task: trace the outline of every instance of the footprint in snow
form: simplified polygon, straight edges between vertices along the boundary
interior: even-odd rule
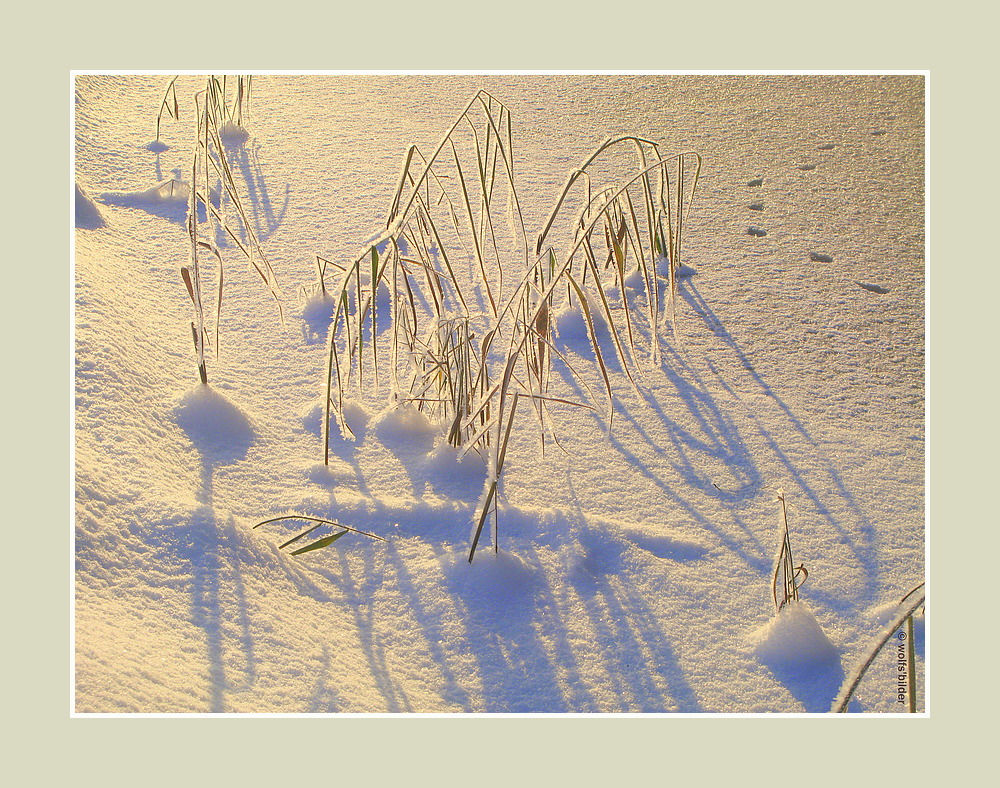
[[[750,210],[759,211],[763,211],[765,207],[763,203],[757,202],[752,203],[748,206]]]
[[[767,235],[766,230],[755,226],[750,226],[747,231],[747,234],[756,237],[763,237]]]
[[[860,281],[854,282],[861,287],[865,289],[874,293],[881,294],[885,294],[889,292],[889,289],[882,287],[878,285],[860,282]]]
[[[763,178],[758,178],[752,180],[747,183],[747,186],[751,188],[761,187],[763,183]]]
[[[833,257],[827,254],[815,252],[811,252],[809,256],[809,260],[816,262],[829,263],[833,262]]]

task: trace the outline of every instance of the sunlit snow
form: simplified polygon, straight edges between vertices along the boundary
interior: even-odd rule
[[[202,217],[205,317],[220,328],[205,335],[209,385],[200,383],[192,335],[195,312],[180,272],[192,255],[188,219],[195,122],[192,114],[155,121],[169,76],[81,75],[75,79],[75,708],[78,713],[825,713],[903,595],[924,579],[924,96],[921,76],[493,76],[255,76],[245,126],[224,129],[223,142],[248,225],[217,190]],[[487,527],[471,564],[468,539],[491,465],[474,450],[463,456],[432,411],[393,407],[397,382],[364,366],[342,399],[345,434],[333,423],[326,464],[323,443],[329,331],[338,304],[317,285],[318,256],[327,261],[326,286],[333,292],[343,266],[400,228],[385,223],[409,145],[429,154],[480,87],[511,108],[515,182],[531,246],[570,173],[607,138],[630,133],[656,140],[665,152],[698,151],[705,161],[684,232],[674,321],[650,326],[643,276],[631,267],[610,308],[636,310],[636,375],[631,383],[595,304],[593,338],[578,303],[560,302],[552,315],[552,395],[590,408],[552,402],[542,434],[532,406],[522,404],[499,485],[496,542]],[[771,581],[782,528],[777,489],[784,489],[794,561],[809,569],[799,600],[776,613]],[[858,686],[851,712],[899,712],[890,654]],[[293,557],[285,542],[317,524],[295,547],[337,532],[315,521],[268,521],[290,514],[319,518],[357,529],[326,547]],[[283,312],[241,248],[250,228],[281,286]],[[381,324],[358,339],[388,346],[389,292],[375,300]],[[206,77],[182,74],[175,87],[186,108]],[[454,254],[459,275],[476,281],[471,255]],[[613,386],[611,421],[595,341]],[[211,223],[213,209],[236,229],[231,235]],[[222,306],[215,312],[219,260],[223,266]],[[479,288],[471,307],[487,311],[487,297]],[[652,331],[660,336],[659,356],[647,352]],[[921,689],[924,628],[917,629]],[[504,276],[516,280],[518,248]]]

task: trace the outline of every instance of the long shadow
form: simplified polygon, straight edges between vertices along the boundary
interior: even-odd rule
[[[657,401],[639,384],[638,388],[645,404],[667,429],[674,447],[674,468],[684,481],[709,496],[723,500],[738,501],[753,497],[762,486],[762,479],[733,422],[726,415],[695,371],[675,349],[661,346],[660,371],[675,388],[678,400],[683,404],[700,433],[682,427],[676,418],[671,418]],[[732,483],[724,482],[726,489],[721,488],[699,470],[698,456],[712,464],[725,466],[732,477]],[[663,447],[656,444],[626,408],[615,410],[613,420],[625,419],[648,444],[664,455]],[[617,356],[608,329],[598,332],[598,341],[607,366],[611,369],[610,359],[615,359],[618,369]],[[642,320],[646,313],[638,303],[632,308],[637,320],[635,330],[649,341],[648,326]],[[563,378],[579,397],[584,397],[574,375],[558,361]],[[576,352],[582,350],[576,342]]]
[[[375,599],[378,586],[390,577],[417,623],[430,659],[441,677],[440,698],[460,712],[515,713],[597,711],[578,667],[551,589],[541,579],[531,552],[518,551],[527,561],[514,563],[517,578],[498,575],[489,567],[467,565],[463,555],[454,554],[454,563],[445,568],[444,589],[430,590],[408,569],[403,555],[391,544],[385,549],[389,573],[378,572],[373,561],[374,551],[367,550],[363,570],[352,573],[346,556],[342,556],[339,576],[319,570],[344,592],[354,616],[370,672],[390,714],[418,711],[393,676],[386,655],[394,644],[378,634]]]
[[[359,572],[353,572],[346,549],[339,552],[340,568],[339,574],[317,566],[313,571],[324,578],[334,587],[339,589],[346,599],[346,604],[354,618],[355,630],[377,690],[385,701],[387,713],[404,713],[414,711],[412,704],[402,687],[393,679],[387,659],[387,650],[393,647],[378,635],[376,598],[379,589],[385,581],[385,573],[376,566],[373,550],[366,546],[351,553],[362,557],[363,565]]]
[[[558,673],[542,641],[538,626],[539,597],[545,593],[537,558],[533,551],[518,549],[516,559],[502,551],[499,556],[484,555],[479,566],[469,565],[461,557],[450,569],[447,583],[462,618],[472,652],[477,664],[487,713],[561,713],[572,711],[561,691]]]
[[[785,466],[789,475],[812,503],[816,510],[851,548],[863,568],[868,592],[876,590],[876,568],[870,544],[860,544],[856,536],[845,528],[831,513],[820,497],[774,436],[767,430],[749,406],[744,405],[747,414],[780,462]],[[700,294],[693,283],[688,283],[681,291],[692,310],[703,318],[707,327],[728,346],[740,362],[741,366],[764,394],[774,403],[793,428],[812,449],[818,457],[822,456],[820,448],[799,419],[758,373],[749,359]],[[864,540],[870,542],[874,533],[874,528],[835,469],[828,462],[824,462],[824,470],[830,478],[841,500],[846,504],[858,523],[858,530]],[[722,386],[733,399],[742,403],[742,399],[710,361],[709,366]]]
[[[399,596],[421,632],[421,643],[439,676],[441,699],[458,710],[467,712],[520,713],[599,712],[607,708],[596,698],[587,673],[594,662],[588,647],[573,639],[573,607],[579,602],[565,592],[575,586],[553,585],[546,578],[540,554],[518,538],[513,551],[519,557],[493,571],[494,556],[485,553],[470,567],[462,554],[446,555],[444,587],[437,587],[437,574],[430,574],[432,586],[415,576],[395,544],[363,545],[341,551],[338,570],[315,566],[310,571],[340,590],[352,612],[367,669],[389,713],[420,711],[394,673],[390,651],[396,644],[386,632],[385,609],[376,603],[386,582],[394,585],[389,598]],[[658,621],[641,599],[618,589],[613,578],[602,578],[591,584],[579,579],[576,589],[591,612],[590,631],[599,631],[598,644],[611,685],[609,697],[626,697],[622,711],[699,711],[698,702]],[[422,522],[434,509],[410,511],[412,522],[401,523],[401,535],[435,540],[445,537],[465,515],[447,510],[449,521],[426,529]],[[359,526],[375,530],[373,523],[390,521],[401,512],[380,506],[365,505]],[[669,554],[674,560],[699,560],[704,553]],[[330,516],[337,520],[338,506],[331,491]],[[317,696],[326,699],[326,683],[317,683]],[[322,711],[323,702],[310,708]]]
[[[701,378],[674,349],[668,351],[669,358],[662,363],[663,370],[705,437],[701,437],[679,426],[675,420],[668,419],[659,402],[644,393],[649,406],[666,425],[682,462],[674,466],[687,483],[709,496],[733,502],[749,499],[759,492],[763,484],[762,478],[745,445],[736,426],[710,394]],[[692,451],[714,459],[729,469],[735,488],[722,489],[711,479],[703,475],[689,458]]]
[[[332,670],[332,662],[329,648],[324,644],[322,651],[322,657],[314,688],[307,709],[308,713],[338,713],[340,704],[339,696],[335,687],[331,685],[330,677]]]
[[[390,544],[386,555],[393,565],[400,593],[408,600],[410,608],[422,628],[431,658],[441,672],[444,682],[442,696],[444,701],[458,705],[464,713],[475,711],[469,692],[462,684],[459,674],[449,663],[448,654],[442,646],[448,639],[442,625],[442,611],[433,609],[433,604],[426,600],[414,576],[407,568],[405,562],[394,545]]]
[[[602,574],[588,578],[577,577],[573,582],[577,591],[584,599],[593,626],[604,648],[610,674],[616,683],[615,694],[622,698],[633,698],[638,708],[624,707],[621,711],[660,712],[703,712],[702,708],[678,661],[673,649],[658,620],[640,595],[620,592],[612,581],[617,576]],[[655,678],[660,679],[667,687],[661,688]]]
[[[227,146],[226,154],[234,168],[240,172],[247,189],[250,216],[257,238],[262,242],[271,236],[282,224],[290,203],[290,185],[286,184],[282,203],[277,212],[271,199],[259,160],[259,145],[255,144],[249,153],[245,146]]]
[[[199,507],[192,516],[180,552],[187,557],[192,573],[191,596],[191,621],[203,630],[206,644],[205,654],[208,665],[209,712],[222,713],[226,712],[225,701],[226,677],[222,629],[222,611],[219,585],[221,581],[220,544],[214,511],[209,503]],[[202,488],[198,496],[203,500],[211,500],[211,470],[206,468],[202,476]]]
[[[342,552],[340,556],[341,564],[340,587],[350,601],[350,607],[355,619],[357,633],[371,669],[371,673],[381,694],[386,699],[389,713],[412,712],[413,707],[402,686],[393,680],[386,658],[386,652],[393,645],[384,641],[378,634],[376,624],[376,591],[384,581],[384,573],[377,572],[371,548],[364,549],[365,563],[356,580],[352,575],[347,555]]]
[[[807,713],[828,713],[845,679],[845,674],[839,659],[832,658],[816,665],[799,666],[793,665],[778,665],[768,666],[777,681],[784,685],[803,706]]]
[[[256,679],[256,657],[238,557],[233,549],[229,547],[227,560],[223,560],[223,541],[214,507],[213,479],[216,469],[243,459],[255,439],[253,428],[243,414],[220,394],[207,386],[200,386],[185,397],[175,411],[177,422],[193,442],[201,458],[201,484],[196,496],[200,506],[194,512],[179,548],[180,557],[190,565],[192,576],[191,620],[205,632],[209,685],[209,711],[214,713],[226,712],[226,692],[250,687]],[[226,675],[223,595],[228,591],[234,594],[240,633],[239,643],[246,665],[243,685],[233,686]],[[231,533],[236,526],[231,518],[227,528]]]
[[[711,455],[735,468],[734,477],[738,474],[747,482],[737,493],[722,490],[693,471],[684,474],[685,463],[676,462],[672,465],[679,473],[679,478],[712,498],[733,502],[754,494],[761,484],[759,473],[748,453],[742,449],[738,433],[711,398],[703,393],[699,393],[699,402],[710,401],[710,411],[716,414],[717,426],[712,432],[723,434],[724,438],[714,443],[698,438],[677,425],[647,393],[642,395],[652,411],[667,428],[672,440],[674,451],[684,456],[687,450],[709,450]],[[592,417],[597,425],[595,431],[609,434],[610,443],[631,466],[652,482],[671,500],[680,506],[699,527],[715,535],[719,541],[756,571],[763,574],[769,572],[771,548],[761,544],[754,531],[733,511],[733,520],[741,529],[739,539],[727,533],[703,514],[695,503],[662,475],[657,473],[616,435],[614,428],[608,433],[607,422],[596,412]],[[627,408],[616,407],[615,414],[618,421],[625,420],[634,432],[661,456],[667,456],[666,448],[653,438]],[[572,376],[565,376],[566,383],[579,399],[585,395]],[[750,553],[741,541],[750,546],[754,552]],[[699,406],[688,403],[688,407],[697,410]],[[738,447],[735,451],[726,447]]]
[[[606,632],[606,649],[616,644],[625,643],[632,648],[623,651],[618,645],[615,652],[619,663],[619,696],[627,687],[640,704],[641,711],[656,712],[699,712],[703,710],[657,618],[649,608],[641,594],[626,592],[630,585],[623,583],[617,590],[613,581],[624,568],[622,564],[625,544],[616,544],[613,536],[586,525],[586,518],[567,473],[567,479],[582,527],[578,535],[578,542],[587,552],[587,560],[596,562],[591,571],[574,571],[569,574],[570,583],[585,602],[593,630]],[[679,554],[675,551],[668,556],[673,560],[684,561],[700,560],[706,556],[701,550],[688,550]],[[654,674],[666,683],[669,697],[653,681]],[[749,559],[738,546],[730,545],[731,549]],[[652,663],[643,651],[643,647],[654,657]]]
[[[645,390],[641,392],[646,404],[666,427],[672,443],[673,468],[684,483],[719,501],[735,503],[754,497],[763,488],[763,478],[744,446],[737,428],[710,392],[710,388],[676,348],[665,347],[661,356],[661,371],[674,387],[701,434],[680,427]],[[797,486],[801,488],[816,510],[852,549],[864,572],[870,591],[874,588],[876,573],[870,546],[859,543],[857,533],[869,540],[874,529],[834,468],[828,462],[823,465],[835,488],[856,519],[859,531],[850,532],[836,519],[803,473],[750,407],[744,406],[750,419]],[[705,301],[691,278],[684,278],[678,291],[692,311],[702,319],[706,328],[725,344],[758,387],[777,407],[796,433],[821,457],[820,448],[799,419],[757,372],[750,360]],[[688,511],[696,521],[710,528],[729,546],[736,549],[753,566],[761,568],[766,559],[746,555],[734,542],[708,523],[693,504],[650,469],[611,432],[612,443],[639,470]],[[698,469],[698,459],[724,464],[735,482],[735,489],[718,486]],[[663,446],[657,444],[627,409],[617,409],[614,418],[627,420],[635,432],[660,454],[667,455]],[[743,401],[736,391],[724,380],[714,363],[706,362],[727,395],[737,402]],[[579,397],[583,395],[573,376],[564,373],[563,377]],[[734,515],[745,535],[760,547],[750,528]],[[616,356],[606,336],[602,343],[610,357]],[[764,556],[771,550],[760,548]]]
[[[701,711],[700,705],[654,615],[638,596],[621,597],[607,577],[594,580],[578,578],[568,585],[552,586],[542,568],[541,556],[527,544],[516,543],[513,554],[483,555],[479,567],[466,565],[462,556],[448,556],[453,563],[446,566],[446,583],[464,634],[456,652],[474,657],[487,713],[596,713],[607,710],[595,695],[593,645],[575,642],[570,617],[574,602],[566,593],[573,588],[588,608],[590,630],[597,633],[597,648],[603,659],[607,696],[619,699],[618,711]],[[438,643],[442,635],[442,612],[422,602],[419,587],[401,565],[402,591],[408,598],[445,679],[445,697],[472,712],[471,701],[459,674],[448,665],[449,657]],[[588,678],[584,679],[584,664],[588,665]]]

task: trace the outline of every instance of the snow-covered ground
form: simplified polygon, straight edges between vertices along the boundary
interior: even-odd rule
[[[75,700],[77,712],[390,713],[413,712],[826,712],[905,594],[924,579],[924,100],[922,76],[255,76],[248,140],[230,150],[237,182],[284,293],[285,323],[257,277],[229,246],[218,360],[209,356],[210,388],[200,387],[191,338],[191,304],[179,273],[188,256],[184,186],[193,151],[193,97],[204,77],[179,77],[180,120],[163,122],[160,146],[152,144],[167,77],[80,75],[76,80],[75,383]],[[358,441],[335,440],[330,468],[324,467],[321,431],[326,324],[308,299],[317,255],[346,264],[385,220],[408,144],[429,151],[480,87],[506,102],[514,116],[515,179],[532,240],[569,172],[609,136],[633,132],[660,142],[666,152],[695,149],[706,161],[687,229],[676,335],[665,331],[662,362],[644,367],[638,394],[612,363],[617,411],[610,439],[603,415],[576,408],[555,409],[560,444],[541,453],[530,421],[515,429],[502,486],[499,554],[485,548],[468,564],[468,535],[486,471],[469,458],[460,463],[433,426],[371,394],[355,394],[350,409]],[[337,520],[389,540],[349,536],[296,558],[278,547],[294,533],[279,525],[251,528],[261,520],[292,512]],[[770,582],[782,534],[778,490],[784,491],[794,558],[810,572],[798,603],[775,615]],[[853,712],[898,712],[895,654],[886,651],[857,690]],[[569,316],[559,323],[559,348],[584,370],[593,368],[593,353]],[[581,397],[569,378],[556,380],[558,396]],[[924,647],[923,617],[916,619],[919,651]]]

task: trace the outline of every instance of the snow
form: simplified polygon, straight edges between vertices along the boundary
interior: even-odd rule
[[[785,605],[767,625],[756,633],[755,653],[762,662],[773,665],[789,665],[808,664],[830,661],[836,657],[836,650],[826,636],[807,604],[795,600]]]
[[[219,391],[203,384],[183,394],[174,410],[176,422],[203,456],[220,452],[226,455],[230,463],[244,457],[249,447],[256,440],[257,435],[249,417]]]
[[[82,187],[77,183],[75,187],[74,209],[76,218],[75,226],[87,229],[95,229],[105,226],[105,221],[98,206]]]
[[[183,177],[190,167],[192,118],[163,122],[161,146],[150,146],[167,77],[80,75],[76,82],[75,381],[75,708],[78,713],[784,713],[828,711],[846,675],[885,627],[884,613],[924,577],[924,105],[921,76],[749,77],[255,76],[252,113],[230,152],[253,224],[285,294],[303,294],[282,325],[270,294],[232,245],[220,239],[227,275],[218,347],[208,348],[209,387],[199,383],[192,342],[190,302],[178,272],[189,254]],[[630,132],[657,139],[666,151],[698,150],[706,163],[686,229],[676,335],[663,328],[660,362],[642,357],[637,392],[610,351],[616,413],[609,438],[601,382],[582,313],[561,304],[553,314],[558,346],[597,397],[555,368],[555,396],[590,402],[597,410],[553,406],[556,439],[541,446],[531,417],[515,428],[501,483],[498,550],[486,533],[470,565],[467,538],[488,469],[473,451],[460,458],[426,414],[390,407],[388,392],[351,392],[344,413],[356,440],[332,436],[330,466],[322,464],[323,378],[332,303],[316,291],[316,254],[344,265],[380,236],[407,144],[432,148],[480,86],[507,103],[514,116],[515,175],[531,242],[572,168],[607,138]],[[810,571],[799,602],[774,613],[770,582],[781,523],[773,493],[784,488],[795,560]],[[306,523],[255,523],[292,513],[332,519],[389,541],[351,533],[326,548],[294,557],[280,547]],[[852,712],[897,712],[889,662],[876,664],[855,695]],[[204,79],[182,74],[177,95],[191,96]],[[619,298],[642,299],[645,285],[631,277]]]

